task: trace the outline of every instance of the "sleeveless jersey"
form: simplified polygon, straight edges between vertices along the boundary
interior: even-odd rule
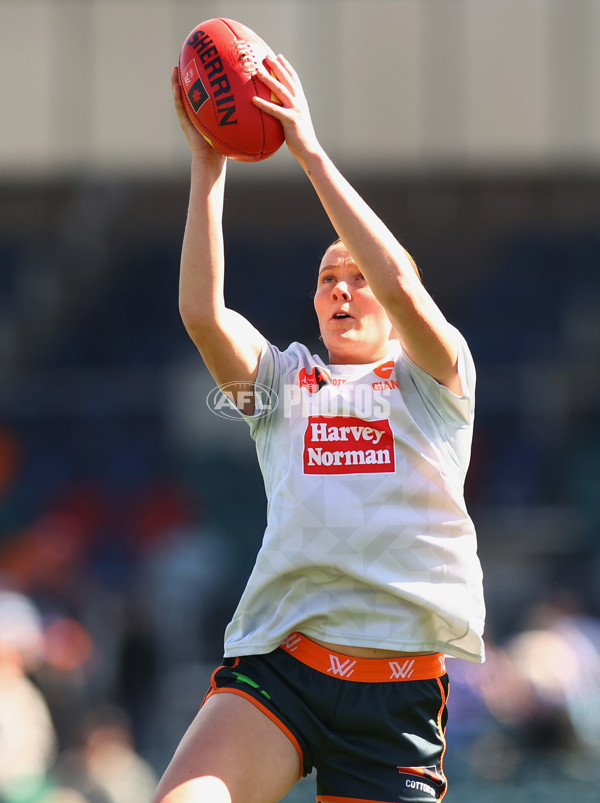
[[[470,456],[474,409],[475,368],[466,343],[458,331],[459,369],[464,395],[459,398],[414,364],[398,346],[385,359],[370,365],[327,365],[296,342],[282,352],[266,342],[260,358],[257,387],[266,386],[276,393],[277,408],[247,418],[256,447],[267,496],[267,528],[253,570],[225,636],[225,656],[270,653],[293,631],[336,644],[414,652],[439,652],[477,662],[483,661],[484,603],[475,529],[465,507],[463,487]]]

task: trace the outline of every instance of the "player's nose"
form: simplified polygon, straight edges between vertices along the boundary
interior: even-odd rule
[[[335,300],[350,300],[351,296],[350,292],[349,287],[346,281],[339,280],[341,281],[336,282],[332,289],[332,298]]]

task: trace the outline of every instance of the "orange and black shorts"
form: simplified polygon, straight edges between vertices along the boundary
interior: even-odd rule
[[[235,693],[248,699],[281,728],[298,750],[304,776],[316,769],[318,803],[422,803],[441,800],[446,793],[447,783],[443,770],[448,683],[443,654],[386,659],[360,659],[333,652],[294,632],[274,652],[228,659],[214,672],[208,696],[223,692]]]

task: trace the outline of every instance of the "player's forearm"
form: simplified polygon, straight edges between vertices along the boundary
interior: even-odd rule
[[[314,150],[300,161],[312,183],[333,225],[379,301],[384,306],[405,350],[417,364],[439,381],[452,389],[460,388],[456,371],[457,349],[454,335],[442,313],[422,284],[406,251],[382,221],[340,173],[327,156],[321,150]]]
[[[179,305],[181,316],[188,331],[213,321],[223,306],[224,258],[222,219],[225,176],[225,167],[221,170],[202,161],[193,161],[191,171],[191,185],[188,212],[182,248],[180,272]]]
[[[344,177],[325,153],[320,149],[312,151],[299,159],[336,231],[363,272],[371,288],[382,304],[397,303],[399,295],[412,285],[415,277],[414,269],[404,249],[385,224]]]

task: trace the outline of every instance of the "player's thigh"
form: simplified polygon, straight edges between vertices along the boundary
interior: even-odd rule
[[[152,803],[251,803],[276,803],[285,795],[298,779],[300,774],[300,759],[295,747],[279,727],[249,701],[235,694],[225,692],[212,695],[203,706],[183,738],[158,787]]]

